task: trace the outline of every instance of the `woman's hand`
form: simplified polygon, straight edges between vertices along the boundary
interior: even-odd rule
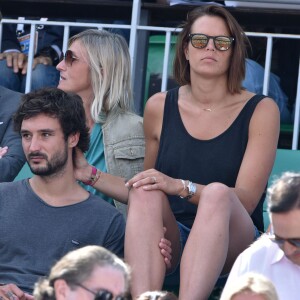
[[[85,157],[83,153],[80,149],[76,147],[75,150],[75,154],[73,160],[74,171],[74,175],[76,179],[82,182],[86,182],[89,181],[92,171],[92,166],[90,165],[89,164]]]
[[[126,183],[126,187],[131,188],[136,188],[141,187],[145,190],[151,191],[152,190],[160,190],[169,195],[178,195],[183,191],[184,187],[180,179],[175,179],[168,176],[154,169],[150,169],[139,173],[136,175]]]
[[[7,153],[8,149],[8,147],[6,146],[4,147],[0,147],[0,159]]]

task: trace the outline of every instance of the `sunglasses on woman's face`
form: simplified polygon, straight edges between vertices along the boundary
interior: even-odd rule
[[[217,50],[222,51],[228,51],[231,46],[234,40],[234,38],[233,37],[221,36],[210,36],[200,33],[192,33],[194,34],[189,34],[189,38],[193,47],[196,48],[201,49],[207,46],[208,43],[210,39],[213,39],[214,45]]]
[[[295,247],[300,248],[300,238],[294,238],[286,239],[279,237],[275,235],[271,235],[270,237],[269,235],[270,240],[278,245],[279,247],[283,247],[284,243],[287,242]]]
[[[81,284],[77,284],[78,286],[91,293],[95,296],[94,300],[113,300],[114,298],[114,297],[113,293],[107,290],[103,289],[99,290],[100,291],[95,292],[86,287]],[[115,300],[131,300],[131,297],[128,295],[117,295],[116,297],[115,295]]]
[[[65,55],[62,51],[61,54],[60,61],[64,60],[66,65],[69,67],[72,66],[73,62],[78,59],[74,54],[72,50],[67,50],[65,53]]]

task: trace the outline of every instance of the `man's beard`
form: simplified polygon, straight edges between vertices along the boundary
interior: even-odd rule
[[[28,155],[27,160],[32,173],[36,175],[43,176],[51,176],[59,173],[65,168],[68,158],[68,152],[67,145],[65,145],[64,150],[61,152],[56,152],[51,159],[49,161],[48,156],[40,152],[33,152]],[[46,162],[46,166],[44,166],[36,165],[32,163],[30,165],[30,158],[37,156],[38,156],[43,158]]]

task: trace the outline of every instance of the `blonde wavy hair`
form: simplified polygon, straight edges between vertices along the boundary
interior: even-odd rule
[[[94,94],[94,100],[91,107],[91,114],[94,121],[98,123],[104,123],[103,118],[108,113],[118,107],[125,111],[133,109],[131,81],[131,61],[128,46],[126,41],[122,36],[103,30],[89,29],[72,36],[69,40],[69,47],[76,41],[79,41],[86,51],[91,74],[91,83]]]

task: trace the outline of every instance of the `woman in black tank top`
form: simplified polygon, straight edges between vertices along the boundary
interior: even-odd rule
[[[161,290],[166,273],[173,273],[166,280],[179,274],[180,263],[180,281],[179,300],[202,300],[208,298],[219,276],[228,274],[236,256],[253,242],[259,230],[263,232],[262,206],[268,178],[274,162],[279,132],[279,110],[274,101],[264,96],[255,95],[242,88],[241,83],[245,74],[246,36],[234,18],[223,7],[211,5],[199,7],[190,12],[178,39],[174,67],[174,76],[181,87],[165,93],[159,93],[151,97],[147,103],[144,116],[144,127],[146,142],[145,171],[140,173],[127,182],[127,186],[131,188],[129,198],[129,207],[125,243],[125,258],[132,268],[132,293],[134,297],[147,290]],[[163,232],[163,227],[167,227],[166,238],[172,242],[172,259],[170,263],[166,254],[165,262],[171,267],[167,270],[157,244]],[[170,251],[168,243],[161,245],[163,253]]]

